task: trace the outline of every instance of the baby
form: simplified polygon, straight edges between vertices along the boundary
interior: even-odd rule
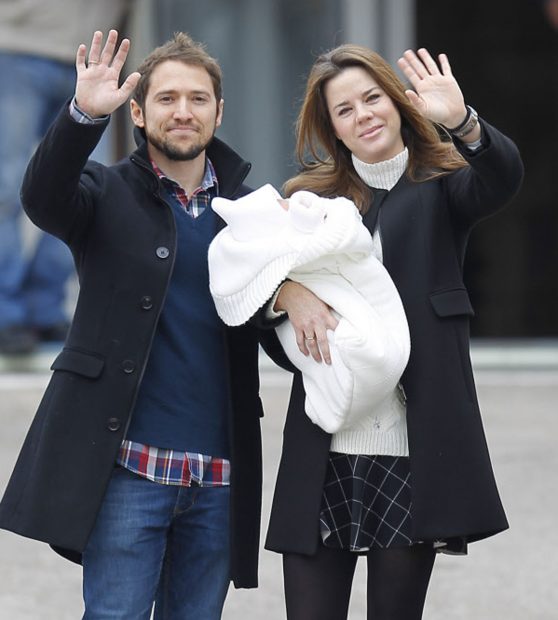
[[[410,351],[409,331],[403,307],[397,290],[384,266],[372,253],[373,245],[371,235],[362,223],[358,210],[350,200],[343,198],[325,199],[307,191],[296,192],[287,201],[269,184],[237,200],[214,198],[211,206],[228,224],[215,238],[209,247],[210,288],[218,314],[227,325],[243,324],[272,297],[277,288],[286,278],[301,283],[331,307],[339,321],[337,329],[328,332],[331,354],[331,365],[318,363],[300,352],[291,323],[287,320],[276,328],[279,339],[290,360],[302,373],[306,396],[305,411],[311,420],[329,433],[369,423],[372,410],[388,399],[396,399],[398,383],[407,363]],[[400,413],[394,409],[394,419]]]

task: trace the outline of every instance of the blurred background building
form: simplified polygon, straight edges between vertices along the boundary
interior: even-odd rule
[[[466,279],[477,315],[472,324],[473,337],[516,338],[558,337],[558,178],[556,145],[558,136],[558,34],[543,10],[544,0],[506,0],[454,2],[443,0],[163,0],[139,0],[133,28],[134,55],[139,60],[154,45],[161,43],[179,29],[206,43],[209,51],[220,60],[224,70],[225,113],[220,135],[254,164],[248,181],[255,187],[267,181],[279,186],[297,170],[293,161],[293,130],[307,72],[317,54],[342,42],[354,42],[370,46],[393,63],[407,47],[425,46],[434,53],[446,52],[467,99],[483,117],[515,140],[522,153],[527,171],[522,191],[509,208],[478,226],[472,235],[466,267]]]
[[[446,52],[467,100],[484,117],[516,141],[524,158],[526,173],[523,189],[509,208],[478,226],[471,237],[466,267],[466,280],[476,312],[471,331],[476,338],[558,338],[558,176],[556,147],[558,134],[558,25],[549,6],[558,0],[507,0],[452,2],[441,0],[203,0],[134,0],[134,13],[123,34],[132,38],[132,52],[127,68],[131,72],[148,52],[179,30],[187,31],[194,39],[205,42],[210,53],[219,59],[224,71],[225,116],[218,134],[254,164],[248,180],[254,188],[268,181],[278,187],[297,170],[294,161],[294,124],[309,67],[319,53],[343,42],[356,42],[373,48],[393,63],[406,48],[425,46],[434,54]],[[124,155],[133,147],[127,109],[122,108],[117,115],[115,155]]]

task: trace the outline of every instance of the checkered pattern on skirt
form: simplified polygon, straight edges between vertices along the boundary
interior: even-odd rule
[[[389,548],[413,545],[411,537],[411,495],[409,459],[407,457],[355,455],[341,454],[331,452],[323,492],[320,519],[320,530],[324,546],[362,552],[377,548]]]

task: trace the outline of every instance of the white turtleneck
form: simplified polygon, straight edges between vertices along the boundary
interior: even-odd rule
[[[371,187],[379,189],[390,190],[394,187],[406,169],[408,161],[408,150],[406,146],[403,151],[394,157],[388,160],[370,164],[362,161],[352,154],[352,160],[355,170],[364,183]]]
[[[406,419],[406,409],[403,392],[396,389],[391,398],[387,400],[384,406],[372,409],[368,418],[362,421],[359,426],[347,429],[333,434],[330,450],[341,453],[364,454],[385,454],[395,456],[408,456],[408,449]],[[358,175],[368,186],[378,189],[391,190],[399,180],[405,171],[408,161],[408,151],[406,147],[401,153],[388,160],[371,164],[362,161],[353,154],[352,159],[354,167]],[[383,257],[380,232],[378,226],[373,234],[373,254],[383,263]]]

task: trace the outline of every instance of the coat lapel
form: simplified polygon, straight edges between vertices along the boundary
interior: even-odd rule
[[[389,272],[394,265],[393,259],[402,252],[402,244],[412,243],[416,236],[420,211],[420,205],[418,200],[417,183],[411,181],[404,175],[392,189],[379,201],[376,225],[380,226],[380,233],[382,241],[383,262]]]

